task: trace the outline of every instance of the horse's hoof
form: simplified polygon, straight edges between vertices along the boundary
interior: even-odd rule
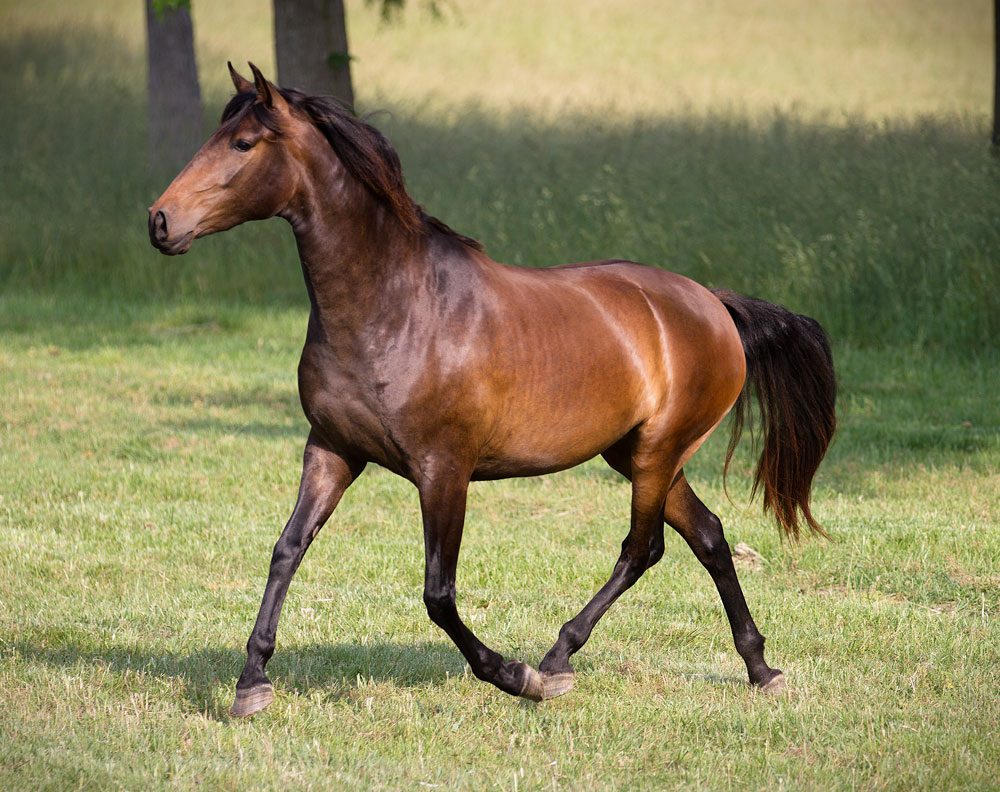
[[[571,672],[541,672],[544,690],[543,695],[543,699],[551,699],[565,694],[573,687],[574,681],[574,674]]]
[[[275,697],[272,684],[264,683],[248,689],[242,690],[237,688],[234,702],[231,712],[231,716],[243,718],[251,716],[261,711],[271,704]]]
[[[782,693],[787,691],[787,685],[783,674],[779,672],[767,682],[760,686],[761,691],[768,694],[775,694]]]
[[[537,702],[546,698],[545,691],[545,686],[541,675],[533,668],[526,664],[520,663],[525,669],[525,680],[518,696]]]

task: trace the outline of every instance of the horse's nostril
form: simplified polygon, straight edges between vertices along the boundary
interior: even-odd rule
[[[161,210],[156,213],[156,220],[157,232],[160,239],[162,241],[166,239],[168,235],[166,216]]]
[[[165,215],[162,210],[150,215],[149,226],[149,232],[152,241],[161,243],[165,241],[168,235],[167,228],[167,223]]]

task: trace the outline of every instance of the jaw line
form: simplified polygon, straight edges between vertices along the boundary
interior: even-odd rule
[[[168,245],[165,245],[159,248],[162,254],[173,256],[185,254],[190,248],[195,236],[193,229],[175,242]]]

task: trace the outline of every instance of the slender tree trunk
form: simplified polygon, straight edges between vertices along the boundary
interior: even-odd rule
[[[164,9],[160,16],[154,11],[152,0],[145,0],[147,29],[148,63],[148,162],[151,170],[175,170],[189,160],[197,150],[203,139],[203,116],[193,44],[193,29],[190,13],[187,8]]]
[[[274,0],[275,40],[279,84],[314,94],[331,95],[353,108],[354,101],[351,78],[343,0]]]
[[[1000,152],[1000,0],[994,0],[994,59],[995,63],[994,74],[994,109],[992,140],[995,153]]]

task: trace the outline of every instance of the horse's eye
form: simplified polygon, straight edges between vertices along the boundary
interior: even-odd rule
[[[252,147],[251,143],[243,139],[238,139],[233,145],[234,149],[240,152],[244,152],[249,151]]]

